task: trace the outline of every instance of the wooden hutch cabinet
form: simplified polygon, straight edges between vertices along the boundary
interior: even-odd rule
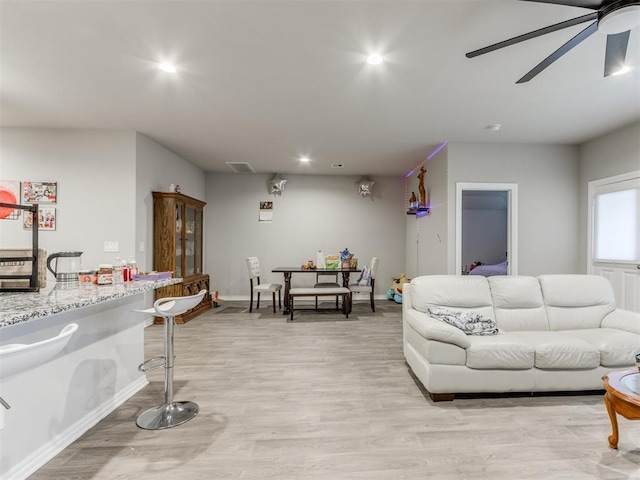
[[[156,299],[168,297],[188,296],[196,294],[202,289],[209,291],[210,280],[208,275],[203,273],[203,211],[206,203],[180,193],[152,192],[154,205],[153,268],[157,271],[172,271],[175,277],[183,277],[183,283],[156,289]],[[201,303],[184,314],[176,317],[176,323],[184,323],[197,316],[203,312],[212,308],[211,296],[206,294]],[[162,317],[156,317],[156,323],[163,323]]]

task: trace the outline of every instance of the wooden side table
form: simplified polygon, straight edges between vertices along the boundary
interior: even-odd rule
[[[640,420],[640,372],[636,367],[635,369],[617,372],[612,372],[602,377],[606,392],[604,396],[604,400],[610,419],[612,426],[612,434],[608,438],[610,448],[617,449],[619,436],[617,418],[616,414],[620,414],[625,418],[629,420]]]

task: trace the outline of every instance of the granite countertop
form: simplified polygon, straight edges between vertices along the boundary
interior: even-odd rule
[[[128,282],[123,285],[96,285],[88,283],[80,283],[77,287],[70,288],[66,285],[56,284],[43,289],[39,292],[24,292],[0,293],[0,328],[26,321],[105,302],[112,300],[137,294],[182,282],[182,278],[171,278],[166,280],[154,281],[142,281]]]

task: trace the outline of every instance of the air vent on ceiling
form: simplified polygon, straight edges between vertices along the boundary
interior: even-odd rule
[[[332,165],[331,163],[331,168],[337,169],[344,168],[344,164],[340,163],[333,163]]]
[[[245,162],[224,162],[236,173],[255,173],[254,169],[249,163]]]

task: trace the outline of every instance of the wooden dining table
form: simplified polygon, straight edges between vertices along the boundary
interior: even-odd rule
[[[304,273],[308,274],[325,273],[341,273],[343,282],[342,284],[345,288],[349,286],[350,274],[356,272],[361,272],[361,269],[355,268],[319,269],[321,268],[310,269],[306,269],[299,267],[278,267],[271,270],[274,273],[282,273],[284,277],[284,304],[283,315],[288,315],[290,312],[290,299],[289,294],[291,286],[291,278],[294,273]]]

